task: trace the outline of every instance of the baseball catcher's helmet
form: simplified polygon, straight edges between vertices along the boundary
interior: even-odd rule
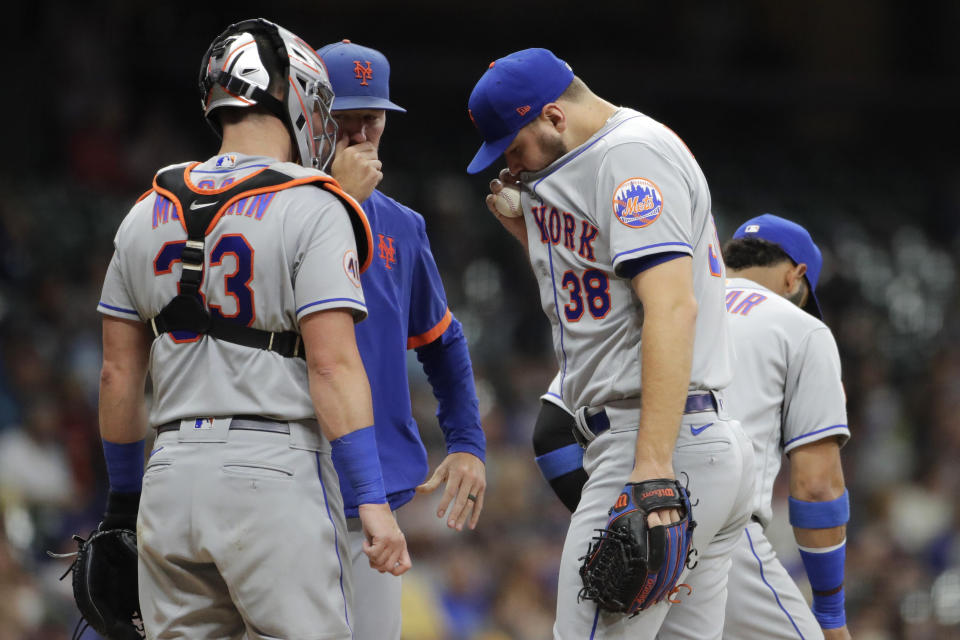
[[[334,97],[325,65],[310,46],[291,32],[260,17],[233,24],[214,40],[203,57],[199,80],[204,115],[219,137],[223,134],[217,117],[211,117],[212,112],[221,107],[243,107],[259,106],[281,119],[290,131],[302,165],[308,168],[326,169],[333,155],[338,126],[331,116],[330,109]],[[278,99],[269,92],[271,80],[284,82],[283,98]],[[323,130],[314,131],[312,112],[319,111]]]

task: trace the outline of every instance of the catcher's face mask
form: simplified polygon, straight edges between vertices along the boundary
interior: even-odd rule
[[[333,156],[336,137],[336,124],[330,115],[333,93],[324,64],[311,47],[293,33],[263,18],[232,24],[210,45],[202,61],[199,82],[204,113],[217,135],[223,135],[217,118],[210,116],[215,110],[224,107],[246,108],[259,105],[283,121],[290,132],[300,164],[306,167],[326,170]],[[284,79],[283,96],[280,100],[269,92],[271,80]]]

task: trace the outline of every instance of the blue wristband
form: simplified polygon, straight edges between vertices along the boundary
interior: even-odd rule
[[[348,481],[354,492],[357,505],[368,504],[382,504],[387,502],[378,451],[374,426],[369,426],[349,433],[331,442],[333,460],[337,469]]]
[[[102,439],[102,443],[110,487],[114,491],[120,493],[140,493],[142,486],[144,460],[145,440],[123,444],[114,443]]]
[[[844,493],[835,500],[820,502],[809,502],[796,499],[792,496],[789,497],[789,521],[792,526],[807,529],[822,529],[838,527],[848,523],[850,514],[849,493],[845,488]]]
[[[838,546],[827,551],[801,548],[800,553],[813,593],[813,612],[821,627],[825,629],[837,628],[846,625],[844,606],[845,596],[843,588],[845,555],[845,541]]]

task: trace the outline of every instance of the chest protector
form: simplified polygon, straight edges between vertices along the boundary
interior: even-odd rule
[[[179,166],[161,171],[154,179],[153,191],[171,201],[187,234],[187,240],[180,257],[182,268],[178,294],[155,316],[147,321],[156,338],[167,332],[188,331],[248,347],[273,351],[285,357],[305,357],[300,334],[294,331],[269,331],[241,325],[228,319],[211,316],[199,293],[205,266],[205,240],[229,207],[239,200],[264,193],[274,192],[300,185],[312,185],[330,192],[341,200],[349,215],[355,236],[362,272],[368,267],[372,256],[372,236],[366,216],[354,200],[347,196],[332,177],[311,172],[299,177],[271,168],[264,169],[222,189],[202,192],[188,180],[189,172],[200,163],[193,163],[183,168]]]

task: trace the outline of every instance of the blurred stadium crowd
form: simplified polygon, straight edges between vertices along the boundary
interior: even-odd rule
[[[846,588],[850,629],[858,640],[937,640],[960,637],[960,322],[960,260],[960,163],[946,150],[867,147],[799,117],[783,122],[750,117],[777,139],[746,144],[751,129],[738,129],[741,145],[714,114],[702,122],[681,108],[675,102],[655,102],[650,113],[672,125],[694,150],[710,182],[721,241],[747,218],[768,211],[805,223],[825,253],[819,298],[841,349],[852,439],[842,452],[851,501]],[[78,618],[67,580],[58,580],[70,561],[49,559],[45,551],[72,551],[70,536],[96,527],[104,502],[106,479],[97,427],[97,391],[100,361],[99,318],[95,308],[117,224],[161,164],[212,154],[215,141],[198,127],[199,112],[187,127],[160,104],[137,111],[117,78],[102,74],[90,85],[67,87],[72,99],[54,107],[56,139],[43,153],[55,159],[46,170],[6,172],[0,178],[0,514],[0,640],[56,640],[68,638]],[[551,635],[557,570],[568,514],[543,481],[533,461],[530,439],[540,400],[556,368],[532,273],[518,246],[484,210],[484,180],[470,180],[462,170],[476,141],[463,126],[449,137],[426,135],[399,120],[390,122],[382,151],[386,175],[382,190],[423,213],[452,310],[463,323],[471,348],[488,447],[487,505],[476,532],[453,534],[435,516],[436,498],[418,498],[400,512],[415,567],[404,579],[404,640],[538,640]],[[443,444],[433,413],[437,405],[415,358],[410,359],[414,409],[434,464],[442,458]],[[779,521],[770,534],[786,565],[805,583],[785,515],[786,486],[778,486]],[[78,32],[72,43],[78,65],[96,66],[110,45]],[[391,138],[393,126],[418,143],[416,154]],[[844,123],[862,135],[865,126],[850,116]],[[818,143],[837,139],[835,149]],[[793,127],[788,137],[776,127]]]

